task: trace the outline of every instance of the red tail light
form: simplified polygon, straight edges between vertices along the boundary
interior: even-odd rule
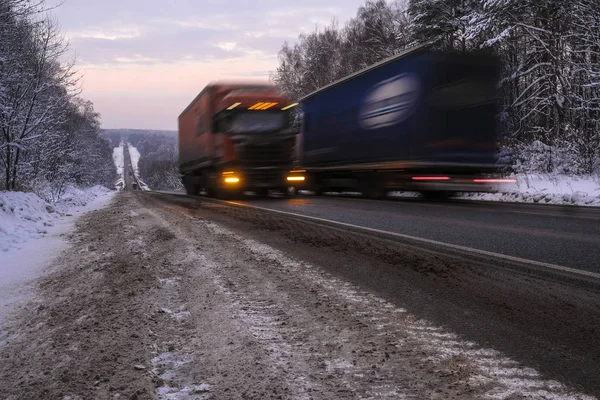
[[[414,176],[413,175],[412,180],[419,181],[445,181],[450,180],[450,177],[444,176]]]

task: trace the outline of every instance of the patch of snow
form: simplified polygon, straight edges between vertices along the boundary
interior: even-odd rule
[[[572,177],[557,175],[545,175],[519,174],[511,178],[517,179],[517,183],[505,183],[499,184],[497,193],[464,193],[459,197],[474,200],[505,202],[515,202],[549,204],[588,206],[600,206],[600,181],[593,177]]]
[[[180,312],[174,313],[173,316],[176,320],[181,321],[187,319],[191,316],[191,313],[188,311],[182,311]]]
[[[201,395],[206,394],[211,391],[211,386],[208,384],[202,384],[200,385],[196,385],[188,386],[181,388],[176,387],[164,386],[157,388],[157,394],[160,399],[172,399],[176,400],[191,399],[203,398],[197,396]]]
[[[31,193],[0,191],[0,325],[6,315],[13,309],[14,305],[30,297],[32,291],[31,282],[43,273],[44,268],[61,252],[65,245],[64,235],[72,229],[77,218],[86,212],[104,207],[112,198],[115,192],[104,188],[94,187],[87,190],[69,189],[67,196],[60,202],[55,205],[46,202],[36,195]]]
[[[180,386],[177,382],[178,370],[188,364],[192,361],[192,357],[183,353],[169,352],[165,352],[156,355],[151,361],[153,366],[152,373],[160,378],[163,382],[163,386],[157,387],[156,392],[158,399],[165,399],[182,400],[191,399],[203,399],[212,390],[210,385],[206,383]]]
[[[61,199],[54,204],[58,211],[65,213],[85,212],[96,208],[96,200],[99,199],[103,199],[108,197],[112,198],[114,192],[101,185],[97,185],[89,188],[81,189],[74,186],[69,186]]]
[[[60,200],[54,203],[50,203],[44,200],[36,194],[32,193],[0,191],[0,252],[6,252],[12,249],[20,249],[28,240],[41,238],[48,234],[50,227],[54,226],[57,220],[66,216],[82,213],[94,209],[97,205],[97,201],[103,201],[111,197],[114,192],[102,186],[96,186],[85,189],[79,189],[70,185]]]
[[[49,227],[53,226],[59,215],[54,207],[35,194],[31,193],[0,191],[0,251],[5,252],[14,248],[18,248],[30,238],[40,238],[47,234]]]
[[[139,153],[138,149],[129,143],[127,143],[131,160],[132,166],[134,170],[135,175],[138,176],[138,165],[140,157],[140,153]]]
[[[117,169],[117,174],[121,177],[123,177],[124,161],[123,147],[121,144],[119,147],[115,147],[113,150],[113,158],[115,165]]]
[[[125,185],[124,174],[124,158],[123,141],[121,144],[113,149],[113,160],[115,164],[117,171],[118,178],[115,184],[115,188],[119,191],[123,189]]]
[[[179,286],[179,281],[182,279],[179,277],[176,277],[172,278],[167,278],[161,279],[163,278],[158,278],[160,285],[164,287],[174,287]]]

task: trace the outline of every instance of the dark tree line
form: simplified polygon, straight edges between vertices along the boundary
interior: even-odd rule
[[[279,53],[279,64],[271,79],[295,99],[331,82],[417,44],[428,43],[434,48],[459,51],[483,51],[497,53],[503,64],[503,75],[500,83],[503,109],[499,117],[502,128],[502,145],[514,153],[516,166],[530,171],[590,174],[600,170],[600,3],[595,0],[419,0],[401,1],[368,0],[358,11],[355,17],[342,27],[335,23],[300,37],[298,43],[292,45],[285,43]]]
[[[138,168],[141,179],[153,190],[175,190],[183,188],[179,172],[177,140],[175,136],[168,136],[157,134],[144,136],[137,142],[134,137],[131,143],[135,145],[140,153],[140,159],[138,164]]]
[[[69,184],[85,187],[99,184],[113,187],[116,176],[116,171],[108,141],[100,137],[100,118],[93,108],[93,104],[80,98],[78,88],[79,80],[73,64],[65,61],[68,47],[56,23],[47,17],[43,1],[19,0],[0,0],[0,170],[2,174],[0,189],[11,190],[33,190],[53,199],[59,198]]]

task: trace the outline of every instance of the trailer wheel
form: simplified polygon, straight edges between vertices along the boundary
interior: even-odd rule
[[[388,191],[385,186],[385,183],[381,177],[376,174],[372,173],[369,173],[358,176],[358,183],[359,181],[358,190],[362,193],[362,197],[373,200],[379,200],[385,198],[387,195]]]
[[[364,193],[363,194],[364,197],[371,200],[379,200],[383,199],[387,196],[387,192],[383,190],[372,190]]]
[[[449,199],[450,197],[454,195],[454,193],[446,191],[424,191],[420,193],[424,199],[430,201],[445,201]]]
[[[235,200],[240,199],[243,195],[243,190],[233,190],[219,189],[216,191],[216,195],[215,197],[222,200]]]
[[[388,192],[384,189],[378,185],[374,184],[367,186],[363,192],[362,193],[363,197],[373,200],[378,200],[382,199],[386,197]]]

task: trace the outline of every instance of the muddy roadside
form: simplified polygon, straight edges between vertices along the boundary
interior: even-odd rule
[[[537,398],[546,395],[562,398],[584,399],[589,387],[567,387],[483,344],[465,340],[451,331],[421,319],[389,297],[369,287],[386,276],[399,259],[385,260],[360,250],[360,241],[348,248],[344,234],[324,240],[324,233],[297,231],[301,238],[282,234],[284,221],[248,220],[200,202],[182,204],[146,193],[121,193],[109,207],[81,218],[66,250],[57,260],[54,272],[39,282],[37,299],[11,321],[7,335],[0,339],[0,398],[15,399],[148,399],[152,398],[205,399],[296,399],[412,398],[419,399]],[[432,259],[414,276],[451,275],[453,266]],[[363,271],[346,277],[333,267],[346,265],[344,270]],[[446,309],[430,297],[426,305],[437,304],[440,315]],[[357,267],[368,263],[368,272]],[[386,255],[385,249],[372,250]]]
[[[334,229],[245,208],[228,206],[185,196],[155,195],[144,200],[164,202],[189,209],[190,215],[210,214],[210,219],[280,250],[290,257],[318,266],[335,278],[350,283],[399,307],[405,308],[411,313],[448,329],[463,338],[495,349],[524,366],[534,368],[549,379],[560,381],[589,394],[600,395],[600,344],[594,339],[600,330],[600,287],[574,285],[572,281],[522,273],[510,266],[505,269],[491,263],[429,251],[422,248],[376,240],[340,229]]]

